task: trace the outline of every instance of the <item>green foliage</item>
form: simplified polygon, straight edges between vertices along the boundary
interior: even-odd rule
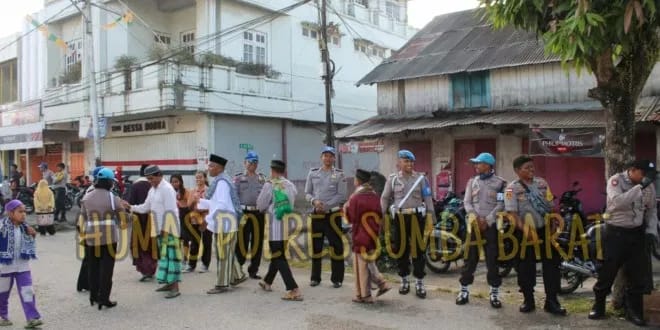
[[[202,54],[200,60],[200,64],[205,66],[210,65],[217,65],[231,67],[236,67],[239,62],[230,57],[223,56],[223,55],[216,54],[209,52],[205,52],[207,53]]]
[[[148,52],[148,58],[153,61],[160,60],[168,56],[169,52],[169,50],[165,45],[159,44],[156,43],[151,46]]]
[[[62,74],[59,78],[60,84],[72,84],[80,82],[81,78],[82,70],[81,62],[77,62],[77,63],[71,65],[66,72]]]
[[[122,55],[115,60],[115,64],[114,66],[116,70],[121,71],[129,70],[130,69],[137,64],[138,64],[138,60],[137,57],[125,55]]]
[[[243,74],[261,76],[265,76],[269,78],[276,79],[281,75],[281,73],[272,69],[271,65],[251,63],[240,62],[236,68],[236,72]]]
[[[658,16],[655,0],[492,0],[480,0],[486,8],[487,17],[499,28],[509,25],[538,32],[544,38],[547,52],[560,56],[563,63],[570,61],[577,69],[584,68],[595,70],[596,59],[601,55],[610,53],[619,57],[629,53],[641,43],[649,42],[643,38],[651,35],[651,41],[657,43],[660,18]]]

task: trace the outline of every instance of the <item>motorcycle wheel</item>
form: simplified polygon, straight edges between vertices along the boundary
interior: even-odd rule
[[[34,211],[34,206],[32,201],[23,201],[23,202],[25,206],[26,214],[32,214]]]
[[[559,294],[568,294],[572,293],[580,286],[583,281],[583,277],[578,273],[573,271],[567,270],[562,269],[560,277],[560,287]]]
[[[445,273],[450,269],[451,263],[456,260],[444,260],[441,254],[437,253],[431,253],[430,245],[428,245],[425,254],[425,262],[427,267],[432,271],[436,273]],[[440,239],[436,237],[436,246],[440,246]]]

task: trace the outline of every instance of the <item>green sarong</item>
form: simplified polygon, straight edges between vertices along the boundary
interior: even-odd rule
[[[160,255],[156,277],[157,281],[162,284],[173,284],[181,281],[181,263],[182,257],[179,242],[179,238],[172,235],[167,235],[166,242],[161,235],[158,238],[158,243]]]

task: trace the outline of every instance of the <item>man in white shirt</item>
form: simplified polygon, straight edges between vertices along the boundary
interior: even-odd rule
[[[211,154],[209,160],[208,173],[213,179],[207,191],[206,199],[201,199],[197,209],[209,209],[206,219],[207,229],[213,232],[216,240],[217,258],[217,281],[215,287],[206,292],[210,294],[215,294],[227,292],[230,286],[235,286],[245,281],[247,277],[235,257],[235,249],[240,218],[240,201],[232,179],[224,173],[225,166],[227,162],[226,158]]]
[[[146,178],[152,186],[148,193],[146,200],[143,204],[133,206],[124,201],[124,206],[132,212],[137,213],[149,213],[151,217],[152,238],[157,236],[159,249],[161,252],[158,263],[158,268],[156,276],[158,282],[164,285],[155,291],[167,291],[165,298],[174,298],[180,295],[178,283],[181,281],[181,253],[179,239],[180,231],[179,224],[178,207],[176,201],[176,193],[170,183],[163,179],[162,172],[158,166],[153,165],[146,168],[144,171]],[[163,245],[167,246],[164,253],[162,247]]]

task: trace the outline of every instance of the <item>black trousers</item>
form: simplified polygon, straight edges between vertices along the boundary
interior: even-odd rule
[[[87,260],[89,279],[90,299],[99,303],[105,303],[109,301],[112,285],[112,280],[115,263],[115,256],[117,245],[118,244],[114,243],[113,244],[100,246],[86,246],[85,251],[85,257]]]
[[[560,286],[560,270],[561,258],[558,252],[551,248],[549,256],[546,252],[546,245],[545,227],[541,227],[536,229],[538,237],[542,242],[540,246],[540,260],[542,263],[542,273],[546,300],[550,299],[556,301]],[[522,256],[522,246],[520,247],[519,261],[517,271],[517,278],[518,284],[522,293],[528,295],[533,294],[536,281],[536,264],[538,260],[535,251],[534,246],[530,245],[526,247],[525,256]],[[518,240],[518,244],[522,245],[523,234],[521,231],[517,230],[515,235]]]
[[[250,264],[248,268],[248,273],[252,275],[257,274],[262,257],[264,236],[265,224],[265,215],[258,211],[245,211],[244,216],[246,221],[239,229],[239,234],[237,242],[235,255],[237,260],[241,266],[245,264],[247,254],[251,253]]]
[[[203,246],[203,250],[201,260],[204,266],[208,268],[210,266],[213,247],[213,233],[208,230],[201,231],[199,225],[192,225],[192,230],[195,234],[191,234],[189,265],[192,269],[196,268],[200,246]],[[194,237],[197,236],[198,238]]]
[[[619,227],[608,225],[603,236],[603,262],[598,270],[598,279],[593,288],[593,290],[597,298],[605,298],[611,291],[612,285],[620,268],[623,267],[624,271],[629,279],[629,285],[626,289],[626,302],[630,308],[640,313],[642,312],[642,295],[645,289],[646,272],[648,268],[648,253],[645,248],[645,234],[644,227],[633,229],[626,229]]]
[[[66,188],[56,188],[55,191],[55,209],[54,218],[56,222],[59,218],[63,222],[66,218],[65,200],[66,198]]]
[[[425,253],[427,241],[423,237],[425,225],[425,217],[420,214],[401,214],[399,213],[396,220],[392,222],[394,227],[391,232],[393,244],[396,248],[392,250],[398,258],[398,262],[399,276],[404,277],[410,275],[410,261],[412,258],[413,272],[414,278],[423,279],[425,276]],[[412,239],[413,235],[416,238],[414,243]]]
[[[271,251],[272,257],[267,273],[264,278],[264,282],[271,285],[278,271],[281,274],[287,291],[299,288],[293,277],[290,267],[286,258],[285,253],[288,243],[284,241],[269,241],[269,246]]]
[[[490,286],[495,287],[499,287],[503,281],[499,275],[498,256],[498,232],[496,224],[493,224],[488,226],[487,230],[481,238],[486,240],[485,249],[487,272],[487,281]],[[468,251],[468,257],[464,261],[464,266],[459,280],[460,284],[464,286],[471,285],[474,280],[474,275],[479,259],[479,246],[471,246]],[[476,235],[473,231],[471,241],[472,242],[476,241]]]
[[[331,249],[329,253],[331,260],[331,280],[334,284],[343,282],[345,269],[344,260],[344,247],[342,239],[343,236],[341,222],[341,217],[338,212],[324,214],[311,214],[312,224],[312,230],[313,240],[312,238],[313,248],[311,280],[321,282],[322,258],[321,254],[323,250],[324,237],[327,237]]]

